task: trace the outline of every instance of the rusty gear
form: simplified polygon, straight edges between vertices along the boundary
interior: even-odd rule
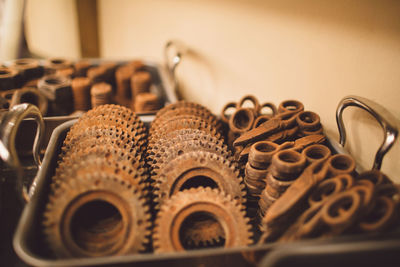
[[[217,145],[224,141],[223,140],[220,134],[216,133],[212,135],[205,131],[198,129],[189,128],[185,129],[176,130],[168,133],[168,134],[157,140],[157,143],[152,143],[148,144],[147,155],[149,165],[152,165],[155,155],[161,150],[165,148],[163,146],[168,147],[172,144],[171,140],[176,139],[178,142],[190,140],[199,140],[203,139],[204,141],[210,138],[213,140],[219,140],[215,142]]]
[[[126,131],[114,126],[96,125],[85,129],[86,130],[81,129],[74,131],[70,130],[65,138],[62,150],[64,154],[75,147],[77,143],[85,141],[87,139],[91,139],[92,144],[89,143],[88,145],[92,145],[108,143],[119,147],[124,148],[128,151],[137,147],[139,150],[143,150],[146,135],[144,134],[139,135],[134,132]]]
[[[222,156],[226,158],[230,158],[232,156],[226,145],[224,144],[222,140],[214,136],[204,134],[200,133],[196,134],[179,135],[164,142],[160,142],[150,151],[147,152],[153,156],[148,156],[151,160],[149,163],[155,168],[159,167],[157,165],[167,162],[172,159],[184,153],[188,152],[201,150],[215,153]]]
[[[81,123],[82,122],[86,120],[90,120],[94,117],[101,116],[111,116],[118,117],[122,120],[128,121],[127,122],[127,123],[132,125],[136,129],[137,129],[139,133],[146,132],[146,128],[144,124],[135,113],[131,110],[125,107],[118,105],[110,104],[106,104],[108,105],[103,105],[92,109],[83,115],[80,119]]]
[[[251,236],[249,220],[245,217],[244,206],[232,199],[230,195],[226,195],[215,189],[205,188],[193,188],[179,193],[168,201],[162,206],[155,223],[155,227],[153,237],[153,245],[156,253],[179,251],[185,250],[184,244],[185,230],[190,227],[196,215],[203,215],[217,222],[223,229],[225,241],[223,247],[233,247],[251,245]]]
[[[178,130],[191,128],[192,129],[198,129],[206,132],[210,134],[211,135],[216,135],[220,133],[214,128],[216,127],[206,122],[201,119],[193,119],[189,120],[175,121],[172,123],[167,124],[164,129],[159,132],[155,133],[149,136],[149,145],[151,146],[155,143],[160,139],[168,135],[170,132],[174,132]]]
[[[154,120],[153,121],[153,122],[157,122],[159,119],[163,118],[168,111],[173,110],[184,108],[192,108],[200,110],[203,110],[205,114],[206,113],[208,112],[211,116],[214,116],[207,108],[199,104],[192,102],[182,101],[181,101],[168,105],[161,109],[157,112]]]
[[[232,198],[244,203],[246,194],[243,180],[240,176],[235,164],[231,161],[219,155],[208,152],[198,151],[185,153],[168,162],[160,165],[158,175],[153,177],[157,204],[162,204],[167,199],[178,192],[188,188],[202,186],[212,186],[232,196]]]
[[[174,118],[178,116],[194,116],[198,118],[201,118],[214,124],[217,125],[217,120],[215,116],[208,110],[204,109],[193,108],[187,107],[182,107],[184,108],[179,108],[171,110],[166,111],[158,120],[152,122],[149,132],[150,133],[159,128],[160,128],[160,125],[165,124],[166,121],[169,121]]]
[[[45,238],[53,252],[59,257],[89,257],[111,255],[123,255],[142,251],[149,240],[150,228],[150,214],[142,196],[138,190],[125,181],[121,180],[115,175],[97,172],[92,172],[81,175],[75,179],[68,180],[61,184],[57,191],[53,192],[49,202],[46,206],[43,223]]]
[[[70,179],[74,178],[74,174],[70,174],[81,170],[86,171],[89,165],[96,163],[107,165],[111,168],[114,168],[114,173],[117,174],[121,172],[126,172],[129,176],[126,180],[131,180],[132,184],[138,184],[142,183],[145,177],[146,173],[144,162],[140,160],[140,154],[136,154],[136,156],[130,156],[136,153],[128,153],[123,149],[109,145],[90,147],[85,147],[84,144],[79,144],[80,149],[76,149],[71,153],[65,155],[62,159],[56,171],[55,179],[62,180],[66,178]]]
[[[171,117],[166,120],[158,121],[161,123],[152,125],[151,129],[152,129],[149,133],[150,137],[168,131],[170,125],[174,125],[182,123],[182,124],[186,121],[194,120],[201,121],[210,125],[214,127],[215,128],[217,128],[217,121],[212,118],[207,118],[209,119],[202,118],[196,115],[189,114],[185,115],[179,115]]]

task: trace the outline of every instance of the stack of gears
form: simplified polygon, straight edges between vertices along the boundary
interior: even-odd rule
[[[0,67],[0,108],[5,109],[21,103],[30,103],[38,106],[43,115],[68,115],[74,111],[86,111],[99,105],[115,103],[128,107],[137,112],[146,112],[158,110],[161,104],[158,96],[151,91],[152,79],[150,72],[146,71],[146,66],[141,61],[135,60],[122,65],[111,62],[106,62],[99,65],[93,65],[88,59],[75,62],[60,58],[53,58],[46,60],[42,65],[38,60],[26,58],[14,60],[6,67]]]
[[[127,108],[115,105],[104,105],[91,110],[81,117],[71,128],[64,141],[58,165],[50,187],[50,193],[43,217],[44,236],[47,243],[57,257],[87,257],[130,254],[146,250],[150,241],[151,229],[151,217],[148,192],[148,170],[145,164],[144,152],[146,145],[147,134],[145,126],[133,112]]]
[[[150,168],[157,213],[153,235],[153,244],[155,252],[164,252],[215,246],[233,247],[249,245],[251,241],[250,226],[244,212],[245,192],[243,181],[239,174],[238,168],[219,131],[220,125],[215,116],[206,108],[198,104],[185,102],[179,102],[161,109],[152,123],[149,132],[149,139],[147,157]]]

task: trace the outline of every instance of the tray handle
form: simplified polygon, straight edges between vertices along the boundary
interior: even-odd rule
[[[346,140],[346,132],[343,120],[343,112],[346,107],[351,106],[357,107],[362,109],[370,113],[378,122],[381,126],[384,132],[384,139],[375,156],[375,157],[372,169],[380,169],[384,155],[391,149],[397,138],[398,134],[398,124],[397,119],[382,106],[372,101],[362,97],[356,96],[347,96],[342,99],[339,103],[336,112],[336,119],[338,127],[340,138],[339,142],[342,147],[344,147]]]
[[[182,59],[182,55],[184,54],[187,49],[185,47],[181,42],[174,40],[170,40],[165,44],[164,51],[164,55],[167,68],[169,74],[173,82],[173,86],[176,93],[178,90],[178,83],[176,75],[176,69],[180,63]]]
[[[27,118],[33,118],[37,124],[37,128],[33,146],[33,157],[39,169],[41,165],[40,152],[40,146],[43,140],[45,127],[44,121],[39,109],[35,105],[23,103],[15,106],[7,112],[3,113],[0,126],[0,156],[5,163],[17,170],[17,190],[25,201],[29,200],[33,190],[35,181],[33,181],[31,188],[27,189],[23,184],[23,169],[17,154],[15,143],[16,136],[20,125],[22,121]]]

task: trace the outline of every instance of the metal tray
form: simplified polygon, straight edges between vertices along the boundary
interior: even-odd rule
[[[190,265],[207,266],[216,266],[227,264],[234,266],[250,266],[260,264],[264,266],[279,266],[301,262],[311,262],[311,264],[326,265],[325,259],[335,259],[338,255],[352,259],[356,259],[356,263],[371,262],[365,255],[374,255],[369,253],[373,251],[381,256],[375,259],[387,258],[386,260],[400,261],[398,251],[400,247],[400,232],[391,233],[386,235],[380,235],[368,234],[336,237],[328,240],[312,240],[295,242],[288,244],[273,243],[248,247],[227,249],[222,248],[188,251],[183,253],[155,254],[143,254],[95,258],[67,259],[58,259],[50,258],[43,250],[43,246],[40,242],[40,223],[44,205],[49,189],[49,184],[56,167],[58,155],[64,139],[69,129],[77,120],[73,120],[64,123],[55,129],[52,135],[44,157],[43,163],[40,167],[30,192],[31,197],[29,202],[25,207],[14,235],[13,246],[18,256],[26,263],[37,266],[87,266],[96,265],[125,266],[133,264],[146,266],[157,265],[169,265],[186,266]],[[340,136],[340,144],[328,137],[331,148],[337,153],[347,153],[343,148],[346,138],[342,116],[343,110],[348,106],[356,106],[364,109],[371,113],[379,122],[385,131],[385,139],[378,151],[374,163],[374,168],[379,168],[383,157],[393,144],[397,136],[397,124],[395,119],[381,107],[366,99],[359,97],[346,97],[340,102],[336,113]],[[356,258],[350,256],[357,254],[363,256]]]
[[[178,92],[178,84],[175,72],[182,59],[183,52],[186,50],[185,46],[176,41],[168,41],[164,47],[164,57],[165,63],[162,64],[144,60],[145,70],[151,74],[152,80],[152,86],[151,90],[158,95],[161,101],[161,107],[178,101],[177,90]],[[34,141],[34,136],[26,133],[34,133],[37,125],[31,120],[26,120],[21,123],[21,129],[16,137],[16,143],[18,154],[25,156],[30,156],[32,152],[31,148]],[[45,129],[44,140],[41,144],[41,151],[46,148],[52,132],[57,126],[66,121],[78,118],[81,114],[73,114],[69,115],[57,116],[47,116],[43,118],[45,125]],[[97,66],[105,62],[114,62],[118,65],[121,65],[127,62],[126,60],[107,60],[95,58],[90,58],[89,61],[93,66]],[[138,113],[143,121],[148,123],[152,121],[155,115],[156,111],[151,111]],[[39,60],[42,66],[44,64],[44,60]],[[6,65],[12,64],[10,62],[6,63]]]

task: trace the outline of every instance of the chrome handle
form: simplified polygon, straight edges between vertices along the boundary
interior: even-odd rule
[[[43,140],[45,127],[43,119],[39,110],[36,106],[29,104],[20,104],[15,106],[8,111],[3,113],[1,118],[0,133],[0,156],[5,163],[17,170],[17,188],[23,198],[28,201],[33,191],[34,185],[34,181],[29,191],[23,184],[23,170],[16,151],[15,142],[16,137],[21,121],[27,118],[33,118],[37,124],[37,128],[33,146],[33,157],[38,167],[41,167],[40,150],[40,146]]]
[[[178,90],[178,83],[176,75],[176,69],[177,67],[180,63],[182,59],[182,55],[184,54],[187,49],[185,47],[181,42],[177,41],[169,40],[166,44],[164,48],[164,55],[167,68],[168,72],[173,82],[173,86],[176,93]],[[171,50],[173,50],[173,55],[171,51]]]
[[[339,144],[344,147],[346,140],[346,132],[343,120],[343,112],[346,107],[351,106],[358,107],[370,113],[378,122],[384,130],[384,139],[375,156],[375,157],[372,169],[380,169],[384,155],[388,152],[395,142],[397,138],[399,125],[397,119],[382,106],[372,101],[362,97],[356,96],[347,96],[341,100],[337,108],[336,113],[336,119],[338,127],[340,138]]]

